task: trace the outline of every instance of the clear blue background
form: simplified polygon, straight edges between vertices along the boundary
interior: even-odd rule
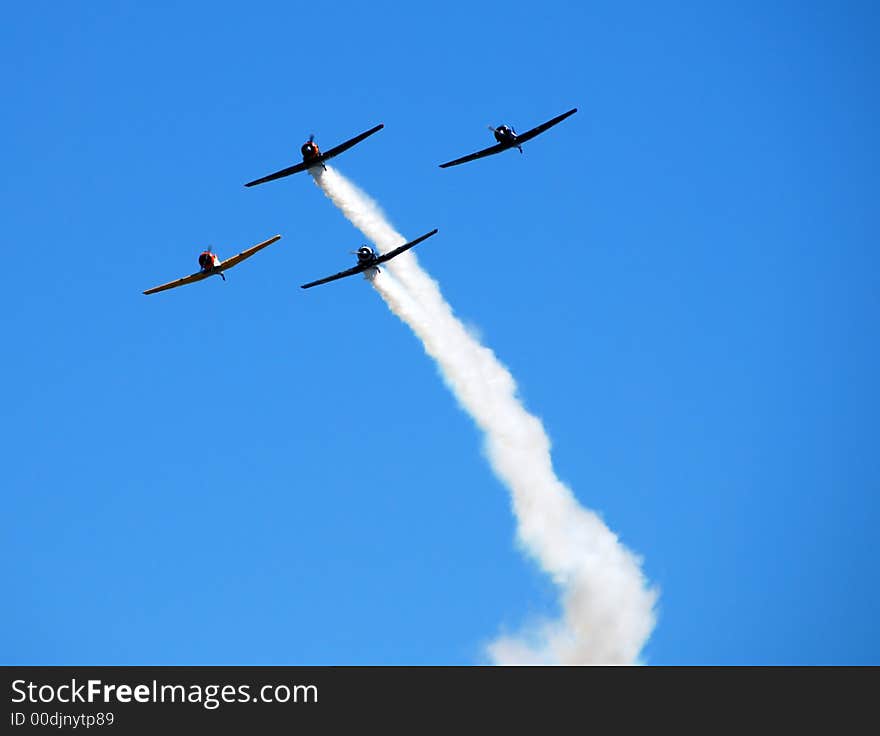
[[[325,149],[381,121],[385,129],[334,162],[377,201],[409,237],[440,227],[418,254],[457,311],[513,371],[526,404],[547,426],[559,475],[639,556],[660,594],[658,625],[643,654],[648,664],[880,664],[878,568],[878,190],[878,11],[875,3],[786,2],[550,3],[250,3],[18,3],[7,7],[0,29],[3,282],[0,446],[3,498],[0,657],[5,664],[463,664],[484,662],[486,642],[558,607],[553,585],[517,549],[509,498],[481,456],[481,437],[443,385],[417,341],[360,278],[303,293],[297,285],[350,265],[350,251],[364,240],[304,174],[248,190],[242,183],[299,161],[299,146],[311,132]],[[507,122],[523,130],[577,105],[578,114],[516,152],[444,171],[436,164],[493,143],[485,125]],[[227,276],[147,298],[142,289],[192,272],[207,244],[226,257],[277,232],[285,238]]]

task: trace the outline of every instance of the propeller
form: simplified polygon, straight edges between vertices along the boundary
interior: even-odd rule
[[[308,140],[309,143],[313,143],[315,138],[315,134],[313,133],[311,133]]]
[[[494,133],[497,129],[495,126],[490,125],[489,124],[488,129]]]

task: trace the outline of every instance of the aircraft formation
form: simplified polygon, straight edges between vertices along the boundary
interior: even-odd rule
[[[250,187],[282,178],[317,167],[327,168],[325,162],[348,150],[383,128],[385,124],[380,124],[322,153],[312,134],[301,148],[302,162],[246,183],[244,187]],[[447,168],[490,156],[515,148],[522,154],[522,145],[577,112],[576,107],[521,134],[517,134],[509,125],[489,126],[497,142],[492,146],[441,164],[439,168]],[[222,261],[212,250],[207,249],[198,256],[200,271],[146,290],[143,294],[152,294],[199,281],[217,274],[225,281],[224,272],[280,239],[282,235],[276,235],[235,255]],[[300,286],[306,289],[360,273],[364,273],[367,278],[372,278],[380,271],[379,266],[439,232],[437,228],[384,254],[379,254],[371,246],[363,245],[351,253],[357,256],[357,264],[353,267],[330,276],[316,280]]]

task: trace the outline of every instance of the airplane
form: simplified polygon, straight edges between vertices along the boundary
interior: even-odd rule
[[[497,127],[489,126],[498,144],[460,158],[441,164],[439,168],[445,168],[461,164],[502,152],[511,148],[516,148],[522,153],[521,144],[528,141],[577,112],[576,107],[540,125],[521,134],[517,134],[512,127],[505,125]]]
[[[362,133],[347,141],[329,150],[325,154],[321,152],[314,140],[314,133],[310,136],[307,142],[302,145],[301,150],[303,162],[245,184],[246,188],[301,172],[313,167],[320,165],[326,170],[326,166],[324,162],[342,153],[383,128],[385,124],[380,124]]]
[[[199,255],[198,260],[200,267],[199,271],[190,275],[162,285],[151,288],[142,293],[150,294],[174,288],[201,280],[213,275],[218,275],[225,281],[224,271],[229,269],[253,255],[264,248],[280,239],[282,235],[276,235],[271,238],[247,249],[236,255],[221,261],[216,254],[209,249],[205,250]]]
[[[383,255],[379,255],[370,246],[364,245],[352,253],[357,255],[358,261],[357,265],[349,269],[336,274],[301,286],[301,288],[306,289],[363,272],[368,272],[365,277],[372,278],[380,271],[379,264],[386,262],[437,233],[439,229],[435,229],[421,236],[416,239],[394,249]]]

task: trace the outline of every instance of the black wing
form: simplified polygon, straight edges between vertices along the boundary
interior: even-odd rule
[[[385,124],[379,124],[373,128],[329,150],[320,157],[320,160],[324,161],[334,157],[347,150],[383,128]]]
[[[558,116],[522,134],[517,135],[516,140],[517,144],[523,143],[533,138],[577,112],[577,108],[573,108],[565,113]]]
[[[301,286],[301,288],[306,289],[333,281],[339,279],[360,273],[370,268],[374,264],[366,265],[359,264],[354,267],[336,274]]]
[[[303,162],[284,169],[256,180],[247,183],[243,186],[249,187],[270,181],[304,171],[308,168],[317,164],[317,162]]]
[[[440,167],[445,168],[468,162],[487,156],[496,154],[513,147],[514,144],[498,143],[498,144],[457,159],[441,164]]]
[[[375,263],[378,264],[383,263],[393,258],[418,244],[437,233],[439,229],[435,229],[430,232],[423,235],[416,239],[396,248],[389,252],[378,257]]]

